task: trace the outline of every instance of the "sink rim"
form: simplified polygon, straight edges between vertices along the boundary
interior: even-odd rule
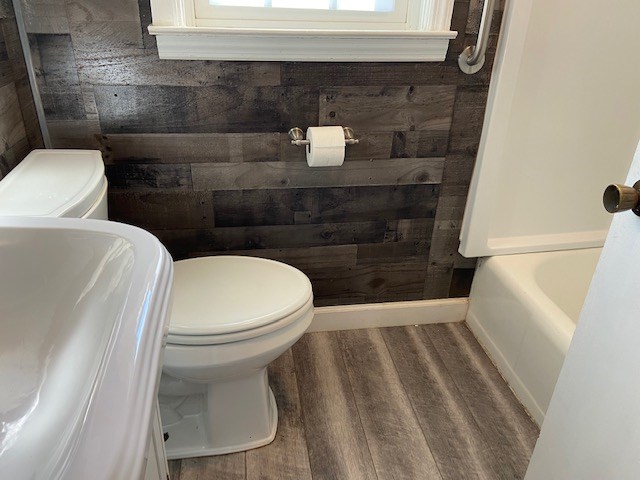
[[[62,232],[117,236],[130,243],[134,252],[134,264],[128,287],[128,292],[122,303],[120,320],[111,333],[81,426],[76,437],[69,442],[71,447],[63,450],[67,458],[59,458],[58,476],[69,478],[136,478],[142,475],[151,427],[151,421],[162,365],[162,348],[168,329],[168,314],[170,309],[173,268],[171,256],[155,237],[142,229],[124,224],[99,220],[35,217],[0,217],[0,232],[12,229],[43,231],[54,230]],[[104,448],[108,443],[114,448]]]

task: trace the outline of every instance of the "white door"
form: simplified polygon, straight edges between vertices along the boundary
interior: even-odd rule
[[[540,435],[525,480],[610,480],[640,479],[640,217],[628,211],[615,215],[571,344],[542,427]],[[627,185],[633,185],[640,177],[640,144],[627,177]]]

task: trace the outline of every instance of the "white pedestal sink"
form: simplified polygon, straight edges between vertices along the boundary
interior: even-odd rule
[[[162,364],[163,341],[166,337],[173,272],[171,257],[155,237],[137,228],[113,222],[77,219],[0,217],[0,479],[135,479],[150,475],[150,470],[163,470],[162,443],[158,438],[152,439],[152,424],[155,414],[157,387]],[[147,459],[149,450],[157,452],[159,458]]]

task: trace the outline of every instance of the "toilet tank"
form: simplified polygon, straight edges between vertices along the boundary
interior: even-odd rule
[[[90,150],[38,149],[28,154],[22,162],[0,181],[0,216],[37,216],[107,219],[107,182],[104,172],[104,166],[100,151]]]

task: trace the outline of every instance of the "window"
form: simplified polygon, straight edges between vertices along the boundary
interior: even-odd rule
[[[450,39],[457,35],[449,29],[454,0],[178,0],[151,0],[153,23],[149,28],[150,33],[156,35],[160,57],[170,59],[341,61],[438,61],[444,59]]]
[[[195,0],[195,21],[197,26],[232,27],[242,25],[247,28],[268,28],[275,22],[279,22],[281,27],[299,29],[325,29],[348,30],[379,29],[406,29],[408,0],[308,0],[304,2],[292,0]]]

